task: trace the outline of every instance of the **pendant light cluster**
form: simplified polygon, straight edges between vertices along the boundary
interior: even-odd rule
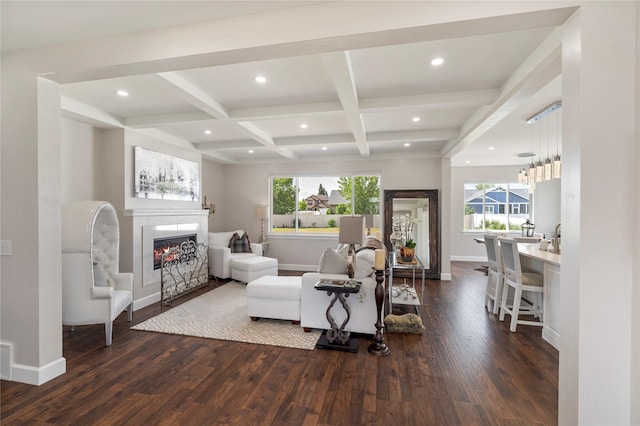
[[[559,110],[562,104],[561,101],[557,101],[547,107],[525,122],[532,125],[531,130],[532,158],[531,162],[528,166],[521,169],[518,174],[518,182],[528,184],[532,192],[535,188],[536,183],[561,178],[561,159],[559,153],[560,134],[559,123]],[[551,114],[555,119],[556,147],[556,155],[552,159],[549,150],[550,138],[552,119]],[[542,157],[541,149],[543,126],[543,118],[546,118],[546,130],[547,156],[543,161]],[[534,162],[534,151],[535,129],[538,128],[538,160]]]

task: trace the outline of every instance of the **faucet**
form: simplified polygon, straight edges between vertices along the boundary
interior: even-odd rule
[[[560,232],[559,232],[561,225],[559,222],[555,228],[552,240],[553,249],[551,251],[555,253],[560,254]]]

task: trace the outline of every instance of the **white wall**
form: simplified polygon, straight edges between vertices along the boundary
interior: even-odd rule
[[[60,199],[61,205],[74,201],[99,199],[100,166],[101,131],[87,124],[68,119],[62,117],[61,122],[61,192]]]
[[[307,175],[316,173],[321,174],[347,172],[380,173],[382,189],[440,189],[441,166],[439,159],[393,159],[385,161],[363,160],[358,162],[304,163],[295,162],[275,164],[229,165],[223,166],[224,181],[225,183],[220,200],[212,199],[217,205],[216,215],[212,215],[216,230],[246,229],[252,241],[258,241],[260,234],[260,220],[255,218],[255,208],[261,204],[269,204],[269,177],[274,174],[296,174]],[[278,235],[269,237],[271,242],[269,255],[279,258],[280,265],[295,268],[314,268],[323,250],[327,247],[337,245],[337,237],[317,238],[311,239],[300,236],[287,237]],[[219,172],[212,163],[205,161],[203,165],[205,176],[216,176]],[[441,215],[448,215],[448,207],[441,206]],[[204,187],[211,187],[210,182],[203,182]]]
[[[209,232],[221,232],[226,230],[222,218],[222,214],[225,205],[223,197],[225,185],[224,166],[213,162],[205,157],[203,157],[202,166],[202,195],[207,197],[207,204],[216,204],[216,212],[210,215],[208,221]],[[264,202],[266,205],[266,196]]]

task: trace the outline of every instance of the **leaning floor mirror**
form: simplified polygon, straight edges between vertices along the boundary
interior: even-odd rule
[[[424,266],[426,278],[435,279],[440,279],[439,244],[438,190],[384,190],[384,213],[385,217],[384,226],[384,242],[388,250],[395,250],[401,242],[411,237],[416,243],[415,252]],[[401,276],[409,271],[394,269],[394,276]],[[406,223],[411,223],[412,227],[408,232]],[[399,235],[399,230],[403,233],[409,235]]]

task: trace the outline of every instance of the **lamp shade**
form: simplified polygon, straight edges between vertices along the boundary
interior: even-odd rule
[[[364,216],[344,216],[340,218],[339,231],[339,243],[350,244],[361,244],[364,237]]]
[[[256,208],[256,218],[260,219],[264,219],[268,218],[268,211],[267,206],[260,206]]]

